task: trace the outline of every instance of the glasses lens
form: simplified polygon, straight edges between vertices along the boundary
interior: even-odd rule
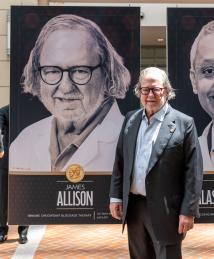
[[[91,76],[91,70],[87,67],[77,67],[75,68],[71,68],[69,72],[71,78],[74,83],[81,84],[85,84],[90,80]]]
[[[54,84],[58,83],[61,79],[62,75],[62,71],[59,68],[55,67],[48,66],[46,67],[42,67],[41,70],[41,76],[44,82],[46,82],[48,84]]]
[[[143,87],[141,89],[141,93],[144,95],[148,95],[150,90],[149,88]]]
[[[159,95],[161,92],[162,88],[153,88],[152,90],[155,95]]]
[[[141,89],[141,93],[144,95],[148,95],[151,90],[153,94],[156,95],[160,95],[163,88],[159,88],[159,87],[152,88],[142,87]]]

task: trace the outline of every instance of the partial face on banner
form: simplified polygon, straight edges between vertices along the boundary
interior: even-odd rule
[[[203,108],[209,115],[213,120],[214,118],[214,43],[213,45],[214,39],[214,30],[213,33],[205,35],[201,35],[201,36],[198,43],[196,53],[194,60],[194,69],[195,69],[191,76],[193,77],[192,82],[194,88],[196,93],[198,94],[198,96],[200,103]]]

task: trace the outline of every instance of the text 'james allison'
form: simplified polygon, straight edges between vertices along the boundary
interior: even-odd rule
[[[58,191],[57,203],[57,207],[65,207],[70,206],[74,207],[81,206],[93,206],[93,191]]]

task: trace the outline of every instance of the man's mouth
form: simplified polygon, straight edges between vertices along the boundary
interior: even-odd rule
[[[56,106],[57,104],[59,108],[65,110],[73,110],[80,109],[82,106],[82,101],[79,97],[79,99],[75,98],[77,99],[71,98],[55,98]]]
[[[61,97],[55,97],[53,98],[57,99],[62,102],[67,102],[76,100],[80,100],[84,99],[79,96],[72,96],[70,97],[65,97],[67,98]]]
[[[153,103],[157,102],[155,101],[157,100],[146,100],[146,102]]]

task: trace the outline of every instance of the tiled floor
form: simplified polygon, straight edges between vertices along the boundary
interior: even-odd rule
[[[0,245],[0,259],[10,259],[11,257],[14,253],[18,244],[18,237],[17,230],[17,226],[11,226],[9,230],[8,240],[5,243],[1,244]]]
[[[29,258],[38,259],[124,259],[129,258],[127,246],[127,237],[126,233],[121,235],[121,225],[48,225],[45,229],[44,235],[34,255],[30,257],[31,251],[31,245],[30,247],[31,240],[25,245],[18,245],[17,238],[17,226],[11,226],[9,233],[8,240],[4,243],[0,245],[0,259],[31,259]],[[214,224],[196,224],[194,229],[189,232],[183,243],[183,259],[214,259]]]

